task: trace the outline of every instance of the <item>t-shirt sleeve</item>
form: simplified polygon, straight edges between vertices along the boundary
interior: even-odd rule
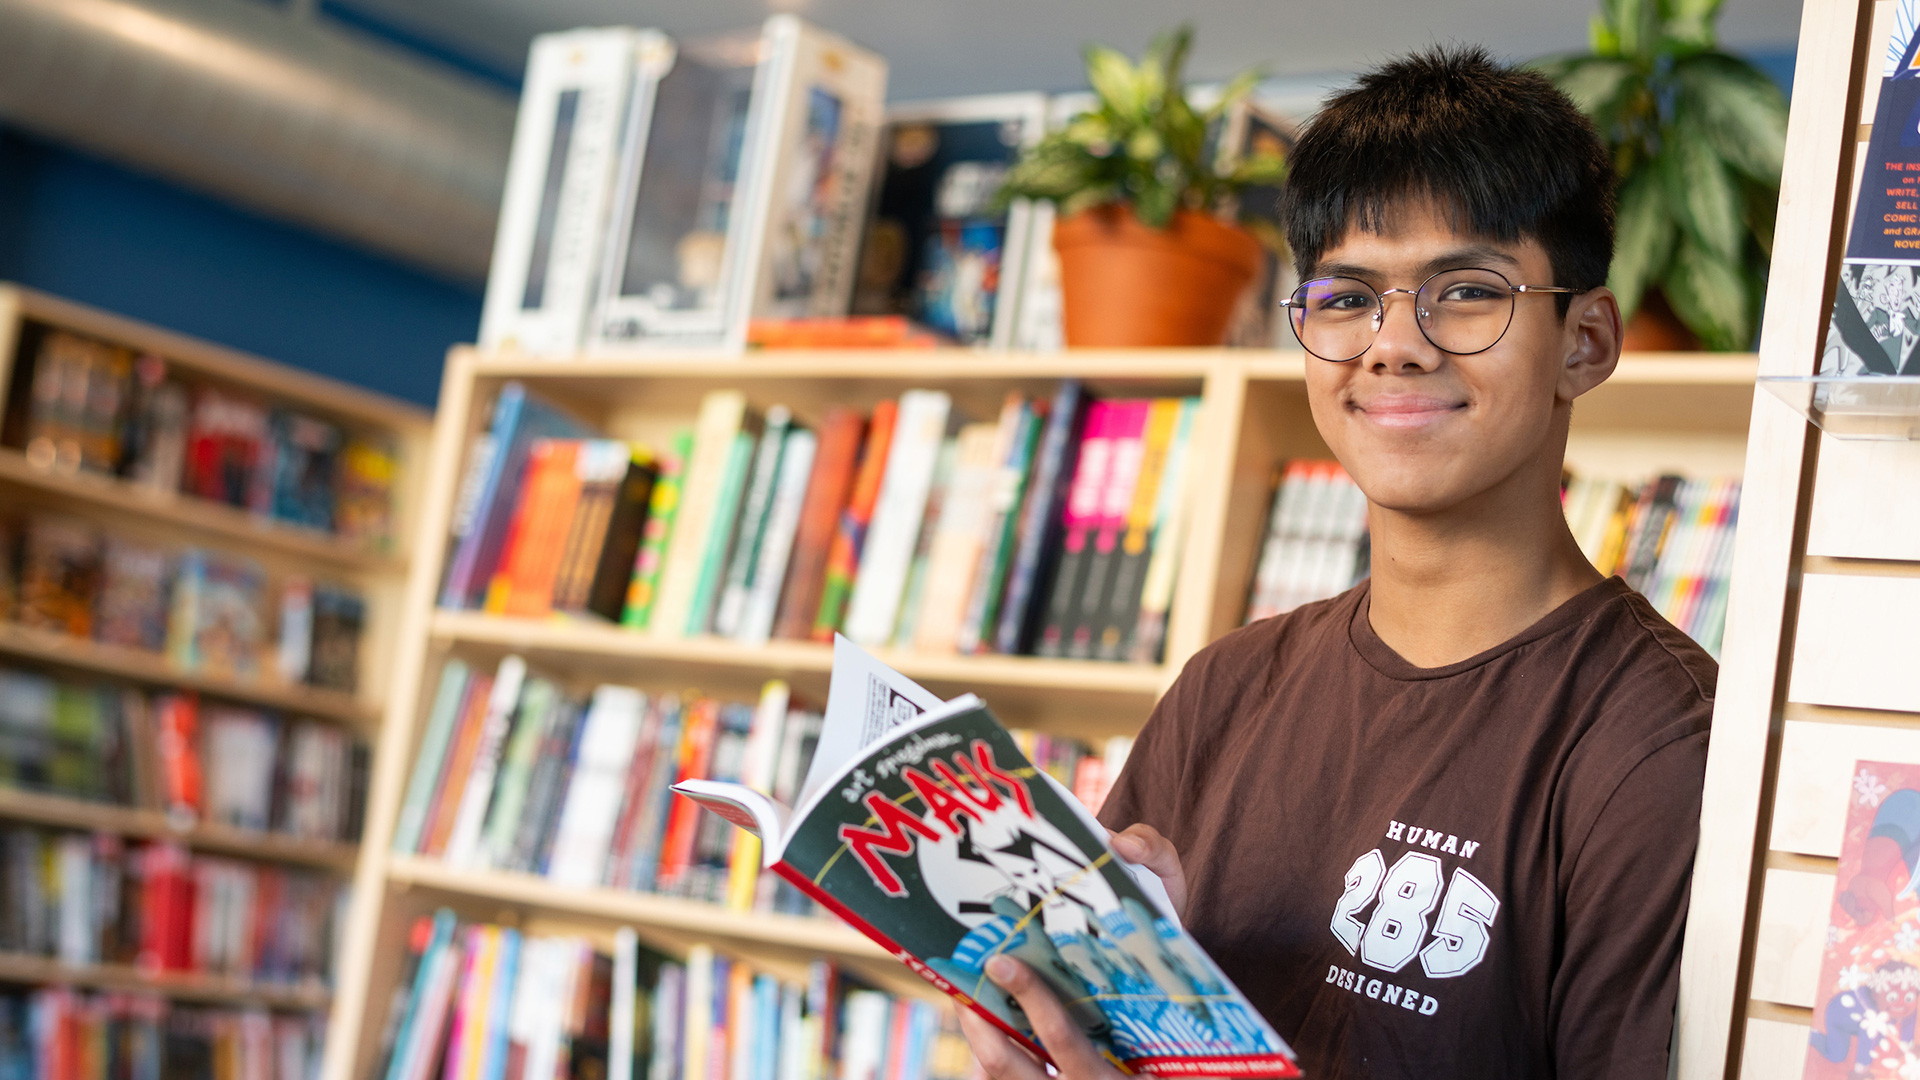
[[[1205,679],[1197,663],[1188,667],[1156,704],[1130,750],[1123,769],[1109,791],[1097,817],[1107,828],[1117,831],[1143,821],[1171,839],[1176,837],[1188,746],[1185,732],[1192,722],[1187,710],[1196,696],[1194,688]]]
[[[1665,1080],[1668,1064],[1683,935],[1696,843],[1708,737],[1703,731],[1666,743],[1640,760],[1606,800],[1584,839],[1575,838],[1564,887],[1565,950],[1551,990],[1549,1019],[1560,1080]]]

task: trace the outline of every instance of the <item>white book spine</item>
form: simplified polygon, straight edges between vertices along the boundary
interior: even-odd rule
[[[762,532],[756,567],[751,578],[751,587],[733,636],[744,644],[764,644],[769,638],[785,581],[787,568],[813,468],[817,447],[817,435],[804,429],[794,429],[786,437],[779,474]]]
[[[636,983],[638,963],[638,938],[631,927],[621,927],[615,932],[609,1034],[607,1080],[632,1080],[636,1013]]]
[[[625,776],[631,761],[645,709],[646,696],[631,687],[603,685],[595,690],[581,739],[579,753],[558,822],[547,876],[564,885],[589,887],[599,883],[621,800]]]
[[[738,531],[726,568],[724,583],[714,616],[714,632],[721,637],[737,636],[753,586],[772,502],[788,445],[787,437],[792,425],[791,412],[783,406],[775,406],[767,410],[764,429],[755,453],[750,479],[741,503]]]
[[[903,395],[881,488],[844,622],[846,637],[859,644],[876,647],[890,640],[952,405],[947,393],[914,389]]]

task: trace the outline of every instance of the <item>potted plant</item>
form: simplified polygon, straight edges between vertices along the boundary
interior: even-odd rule
[[[1156,38],[1138,64],[1111,48],[1088,46],[1085,65],[1097,103],[1031,148],[1009,172],[999,197],[1050,200],[1059,208],[1053,241],[1061,260],[1062,310],[1066,342],[1074,346],[1148,346],[1217,345],[1223,341],[1236,300],[1258,270],[1264,253],[1254,234],[1223,217],[1243,187],[1279,184],[1286,166],[1277,154],[1262,153],[1224,162],[1209,137],[1221,119],[1258,82],[1258,72],[1244,72],[1225,86],[1219,100],[1204,110],[1193,107],[1180,80],[1193,33],[1185,26]]]
[[[1650,349],[1685,347],[1689,336],[1715,350],[1747,350],[1755,340],[1770,254],[1784,147],[1787,104],[1778,87],[1759,68],[1718,48],[1714,26],[1721,0],[1604,0],[1592,21],[1590,52],[1536,60],[1534,66],[1567,93],[1597,125],[1612,154],[1619,183],[1615,254],[1609,281],[1629,319],[1627,348]],[[1660,326],[1660,314],[1668,309],[1679,325]]]

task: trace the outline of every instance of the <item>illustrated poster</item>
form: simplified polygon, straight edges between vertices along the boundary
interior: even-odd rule
[[[1855,766],[1814,1012],[1804,1080],[1836,1080],[1865,1077],[1895,1080],[1920,1075],[1920,1050],[1915,1041],[1916,1012],[1920,1010],[1920,898],[1916,898],[1915,862],[1920,860],[1920,765],[1862,761]]]

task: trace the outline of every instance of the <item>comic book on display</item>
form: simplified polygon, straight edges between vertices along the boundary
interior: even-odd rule
[[[1229,325],[1227,344],[1235,347],[1274,348],[1292,344],[1291,335],[1278,315],[1278,301],[1291,293],[1298,283],[1286,245],[1279,204],[1282,190],[1279,185],[1252,185],[1239,192],[1231,214],[1261,242],[1262,264],[1254,282],[1243,292]],[[1217,154],[1223,172],[1246,158],[1270,154],[1289,159],[1297,139],[1297,131],[1289,120],[1244,98],[1228,110],[1220,130]]]
[[[1920,899],[1916,898],[1915,864],[1920,861],[1920,765],[1859,761],[1854,766],[1836,873],[1830,919],[1812,1013],[1812,1029],[1803,1074],[1806,1080],[1838,1080],[1849,1077],[1904,1077],[1920,1071],[1920,1045],[1916,1045],[1916,1014],[1920,1012]]]
[[[850,297],[885,95],[886,65],[879,57],[786,14],[769,18],[759,35],[679,44],[649,112],[631,114],[604,263],[592,348],[613,353],[662,347],[743,348],[748,319],[844,315]]]
[[[1920,375],[1920,221],[1913,209],[1920,204],[1920,77],[1920,35],[1914,32],[1920,17],[1920,0],[1896,0],[1869,139],[1819,373],[1845,376]]]
[[[1047,100],[1042,94],[1001,94],[890,106],[882,146],[884,168],[873,216],[866,231],[852,307],[854,315],[903,314],[962,343],[1006,348],[1012,342],[1035,207],[1026,199],[996,213],[989,205],[1007,170],[1045,132]]]
[[[674,788],[760,838],[763,863],[886,949],[936,987],[972,1008],[1037,1054],[1045,1054],[1015,1003],[983,974],[988,958],[1003,952],[1026,961],[1047,981],[1100,1052],[1127,1069],[1163,1076],[1299,1077],[1291,1050],[1181,926],[1157,877],[1114,856],[1102,827],[1065,789],[1031,764],[987,707],[971,694],[945,703],[843,638],[837,638],[825,725],[794,809],[740,784],[687,780]]]
[[[623,136],[631,116],[645,116],[651,108],[654,88],[673,55],[672,42],[656,31],[605,27],[539,35],[533,42],[518,114],[482,316],[480,345],[548,355],[577,353],[594,301]]]

